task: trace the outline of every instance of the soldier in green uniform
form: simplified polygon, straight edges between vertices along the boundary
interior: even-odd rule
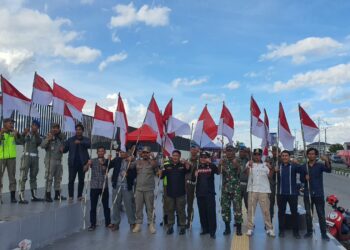
[[[199,147],[193,141],[191,144],[190,152],[190,156],[189,160],[188,160],[191,166],[185,177],[186,183],[186,192],[187,212],[187,222],[186,227],[189,228],[191,224],[191,220],[193,219],[193,208],[194,198],[195,182],[193,182],[194,174],[194,173],[198,166],[199,162],[199,155],[198,157],[199,151]]]
[[[33,120],[32,124],[30,129],[26,127],[20,138],[21,144],[23,144],[24,150],[23,155],[21,159],[20,178],[19,182],[20,186],[19,203],[22,204],[26,204],[29,202],[24,199],[25,182],[26,183],[28,176],[28,171],[30,178],[30,184],[31,192],[32,196],[31,201],[44,201],[36,197],[37,183],[37,177],[39,170],[39,159],[38,148],[40,145],[42,140],[39,133],[40,122],[36,120]]]
[[[54,200],[66,200],[66,197],[61,195],[61,185],[63,172],[62,159],[63,154],[62,149],[64,145],[66,137],[62,132],[61,134],[60,125],[56,123],[52,125],[51,130],[43,141],[41,146],[46,152],[44,161],[46,170],[45,174],[46,184],[46,189],[45,202],[53,202],[51,195],[52,183],[54,180],[54,185],[55,195]]]
[[[235,158],[235,149],[232,145],[228,145],[225,150],[226,157],[220,161],[219,168],[222,174],[222,192],[221,196],[222,216],[225,223],[225,228],[224,235],[227,235],[231,233],[230,225],[231,219],[231,205],[233,202],[234,213],[234,217],[236,228],[236,235],[242,235],[241,229],[241,225],[243,221],[242,216],[242,202],[240,186],[240,164],[239,160]]]

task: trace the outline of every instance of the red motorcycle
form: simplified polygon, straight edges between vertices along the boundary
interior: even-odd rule
[[[326,222],[329,233],[339,241],[346,241],[350,240],[350,211],[344,209],[344,208],[337,205],[339,201],[335,195],[331,195],[326,198],[326,202],[333,208],[333,211],[332,211],[327,215]]]

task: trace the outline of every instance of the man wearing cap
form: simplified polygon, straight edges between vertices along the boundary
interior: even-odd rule
[[[68,158],[69,180],[68,186],[69,198],[69,202],[73,201],[74,193],[74,182],[78,173],[78,193],[77,197],[79,201],[82,201],[83,199],[82,195],[84,187],[85,172],[82,170],[88,161],[90,157],[89,156],[88,150],[91,146],[90,139],[82,135],[84,131],[84,126],[80,123],[75,126],[76,133],[77,134],[67,140],[63,149],[63,153],[69,152]]]
[[[244,201],[245,206],[248,211],[248,197],[247,188],[248,180],[248,176],[245,170],[246,170],[246,166],[248,161],[249,161],[248,155],[246,149],[247,148],[243,145],[242,144],[239,148],[239,155],[238,157],[240,165],[240,185],[241,197]]]
[[[210,154],[207,152],[200,152],[200,158],[198,168],[195,172],[196,182],[196,194],[199,213],[202,230],[201,235],[204,235],[209,233],[211,238],[214,239],[216,238],[216,232],[217,224],[216,219],[215,184],[215,180],[214,175],[219,173],[218,167],[211,163]]]
[[[199,163],[199,159],[198,155],[199,151],[199,147],[193,141],[191,144],[189,162],[191,166],[190,167],[190,171],[186,173],[185,179],[186,181],[186,191],[187,211],[187,222],[186,227],[189,228],[191,224],[191,220],[193,219],[193,207],[195,187],[195,182],[193,182],[194,174],[194,172],[197,168]]]
[[[3,127],[0,132],[0,164],[1,168],[0,175],[0,194],[2,194],[2,190],[3,186],[2,179],[5,171],[7,167],[9,182],[9,188],[11,196],[11,203],[17,203],[16,196],[15,198],[16,188],[16,144],[20,142],[20,138],[17,130],[14,129],[14,120],[10,118],[3,119]],[[0,196],[0,203],[2,203],[2,199]]]
[[[177,215],[180,228],[179,234],[181,235],[185,234],[186,220],[185,206],[186,206],[185,174],[191,169],[189,163],[180,161],[181,156],[181,152],[178,150],[173,150],[171,160],[164,164],[164,170],[161,171],[161,177],[167,177],[166,194],[165,205],[167,213],[168,219],[168,225],[167,234],[173,234],[174,231],[173,226],[175,223],[175,210]]]
[[[44,200],[36,197],[37,185],[37,177],[39,170],[39,161],[38,148],[41,144],[42,140],[39,133],[40,122],[34,119],[32,122],[31,128],[25,128],[20,138],[22,144],[24,149],[23,155],[21,159],[20,178],[19,183],[20,181],[20,185],[19,204],[26,204],[28,203],[24,198],[25,183],[26,183],[28,176],[28,172],[30,172],[30,185],[32,197],[31,200],[35,202]]]
[[[242,201],[240,187],[240,164],[239,160],[235,159],[235,149],[232,145],[228,145],[225,150],[226,157],[220,161],[219,165],[219,169],[222,174],[222,192],[221,196],[222,216],[225,223],[225,228],[224,235],[229,235],[231,232],[230,226],[231,218],[231,203],[234,207],[234,218],[236,226],[236,235],[242,235],[241,229],[241,225],[243,221],[242,214]]]
[[[130,168],[130,162],[132,158],[128,155],[130,154],[120,149],[117,152],[117,156],[112,160],[110,164],[110,168],[114,168],[112,176],[112,180],[113,194],[112,192],[113,201],[116,199],[115,205],[113,206],[112,217],[112,231],[119,230],[119,226],[121,221],[120,209],[121,211],[122,201],[124,204],[125,210],[128,220],[130,226],[130,230],[133,230],[135,223],[135,203],[133,189],[134,183],[136,176],[136,168]]]
[[[156,231],[153,220],[154,198],[155,182],[154,177],[157,171],[158,164],[154,157],[151,153],[150,147],[146,146],[142,149],[141,155],[141,159],[135,161],[131,164],[130,168],[136,168],[137,175],[136,182],[135,202],[136,204],[136,223],[133,232],[136,233],[141,231],[141,225],[143,222],[143,209],[144,205],[146,206],[147,218],[149,227],[149,231],[153,234],[157,232]]]
[[[41,146],[46,152],[44,161],[46,170],[45,172],[46,188],[45,201],[49,202],[53,202],[51,195],[52,186],[52,182],[54,182],[54,187],[55,193],[54,200],[66,200],[66,197],[61,195],[61,185],[63,172],[62,159],[63,154],[61,149],[64,145],[66,137],[62,132],[61,134],[60,125],[56,123],[52,125],[51,130],[43,141]]]
[[[253,154],[253,161],[249,161],[247,164],[248,167],[246,171],[249,174],[247,192],[248,190],[248,228],[247,235],[250,236],[253,234],[254,223],[253,219],[256,209],[257,202],[259,203],[263,214],[266,231],[267,235],[271,237],[275,237],[273,227],[271,221],[269,207],[269,194],[271,193],[269,179],[273,172],[271,166],[267,163],[261,161],[262,153],[262,149],[254,149]]]

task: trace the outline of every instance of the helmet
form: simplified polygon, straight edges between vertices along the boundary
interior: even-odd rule
[[[328,196],[327,196],[326,200],[329,205],[333,206],[337,204],[339,200],[338,199],[335,195],[330,195]]]

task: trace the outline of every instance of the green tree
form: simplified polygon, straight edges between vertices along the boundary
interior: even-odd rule
[[[339,150],[344,150],[343,146],[341,144],[337,143],[338,144],[332,144],[329,149],[330,152],[335,153]]]

